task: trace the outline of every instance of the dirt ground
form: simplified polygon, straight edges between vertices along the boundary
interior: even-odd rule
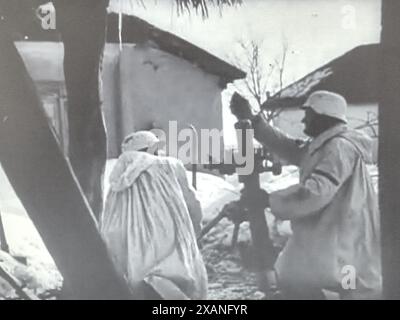
[[[245,264],[248,245],[248,239],[244,240],[241,233],[241,242],[234,248],[231,248],[231,240],[233,229],[229,222],[223,221],[204,239],[202,251],[206,263],[209,279],[208,294],[208,298],[212,300],[216,299],[225,300],[260,299],[264,296],[262,292],[258,291],[255,276],[250,270],[251,266]],[[246,226],[241,227],[247,231],[242,231],[242,233],[248,233]]]

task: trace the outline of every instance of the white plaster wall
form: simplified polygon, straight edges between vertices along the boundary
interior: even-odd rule
[[[122,117],[122,134],[126,135],[134,130],[146,129],[154,125],[169,134],[169,121],[177,121],[179,130],[188,127],[191,123],[198,131],[200,135],[200,129],[216,129],[222,131],[222,108],[221,89],[218,84],[218,78],[207,73],[186,61],[156,49],[143,47],[125,46],[120,58],[121,111]],[[224,143],[221,139],[221,150]]]
[[[64,52],[63,44],[60,42],[16,42],[16,46],[32,78],[36,81],[45,81],[64,82],[63,60]]]
[[[106,121],[108,138],[108,152],[110,158],[117,157],[120,151],[119,146],[124,136],[133,131],[148,128],[153,123],[163,130],[168,131],[168,121],[175,120],[179,122],[179,129],[184,128],[191,124],[199,131],[203,129],[215,129],[222,130],[222,114],[221,89],[218,84],[218,77],[206,73],[201,69],[186,61],[177,57],[153,48],[131,45],[124,45],[121,53],[117,44],[106,44],[103,62],[102,85],[102,91],[103,109]],[[21,42],[16,44],[29,72],[35,82],[64,83],[63,64],[63,43],[39,42]],[[221,138],[221,150],[224,143]]]

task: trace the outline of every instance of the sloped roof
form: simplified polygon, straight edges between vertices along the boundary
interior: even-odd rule
[[[335,92],[344,96],[349,103],[363,103],[378,102],[379,75],[378,71],[379,55],[379,44],[372,44],[370,45],[363,45],[355,48],[350,51],[315,70],[299,80],[291,84],[272,97],[282,102],[281,105],[288,107],[297,106],[301,105],[312,92],[319,90],[326,90]]]
[[[204,70],[208,73],[215,75],[221,78],[225,83],[246,77],[246,73],[214,55],[195,45],[171,33],[164,31],[145,21],[135,16],[131,16],[123,15],[122,22],[122,43],[145,43],[150,41],[154,44],[161,50],[184,59]],[[118,14],[110,13],[108,19],[108,30],[107,41],[116,43],[119,42],[118,21]]]
[[[232,81],[246,77],[246,73],[225,61],[197,46],[171,33],[164,31],[149,23],[135,16],[123,15],[122,41],[125,43],[131,43],[142,44],[150,42],[154,44],[158,49],[179,57],[197,66],[206,72],[218,76],[221,80],[223,85]],[[43,30],[37,25],[31,25],[25,31],[25,29],[17,34],[15,40],[19,40],[57,42],[61,41],[60,36],[56,30]],[[114,43],[119,43],[118,20],[118,15],[114,13],[109,13],[108,19],[107,42]]]

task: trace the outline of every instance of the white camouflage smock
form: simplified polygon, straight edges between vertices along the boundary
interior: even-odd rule
[[[273,214],[283,220],[290,220],[293,234],[277,260],[276,267],[281,283],[285,286],[312,286],[340,292],[349,298],[379,298],[381,293],[381,274],[379,220],[378,200],[366,164],[374,162],[376,155],[376,146],[374,141],[362,133],[350,129],[345,125],[338,125],[326,131],[316,138],[308,142],[301,143],[269,125],[264,118],[254,124],[256,139],[270,148],[282,158],[299,167],[300,173],[300,183],[270,194],[270,207]],[[356,272],[356,289],[342,291],[344,276],[349,272],[348,265]]]
[[[158,294],[165,299],[205,299],[207,292],[207,276],[205,266],[196,241],[196,235],[199,231],[202,214],[200,204],[187,180],[185,168],[179,160],[167,157],[159,157],[144,152],[130,151],[122,154],[118,160],[110,176],[110,189],[106,201],[105,209],[100,222],[100,230],[112,256],[115,265],[118,271],[127,281],[133,292],[139,290],[143,280],[153,287]]]

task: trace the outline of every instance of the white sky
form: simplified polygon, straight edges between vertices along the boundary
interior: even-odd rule
[[[380,36],[381,0],[244,0],[242,6],[235,8],[225,7],[221,16],[218,9],[211,9],[210,17],[205,20],[195,14],[178,16],[172,0],[143,0],[147,9],[137,4],[137,0],[123,0],[125,4],[134,1],[133,6],[128,6],[124,8],[160,28],[171,32],[191,42],[228,61],[232,61],[233,56],[239,56],[237,40],[253,40],[263,43],[263,56],[266,61],[273,60],[281,55],[283,39],[287,40],[289,51],[284,78],[284,83],[289,84],[324,64],[357,46],[363,44],[379,42]],[[225,107],[224,114],[224,122],[230,126],[232,121]]]
[[[133,5],[134,14],[163,29],[171,32],[199,46],[224,59],[228,60],[237,49],[237,40],[244,39],[262,41],[264,45],[266,59],[273,59],[280,55],[283,36],[287,39],[291,55],[287,62],[290,73],[286,82],[291,82],[327,62],[360,44],[379,42],[380,28],[380,12],[381,0],[243,0],[244,4],[236,8],[225,7],[221,16],[218,9],[211,9],[211,15],[209,19],[205,20],[195,14],[178,16],[173,6],[174,0],[144,0],[147,10],[137,4]],[[354,10],[354,24],[345,22],[351,20],[351,10]]]

